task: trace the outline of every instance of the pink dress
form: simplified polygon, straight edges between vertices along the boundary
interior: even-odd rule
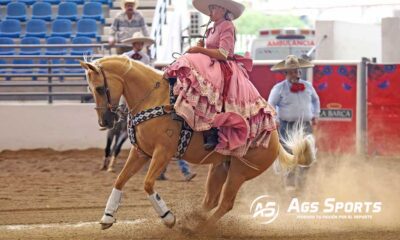
[[[272,107],[262,98],[257,90],[249,80],[248,72],[252,67],[252,61],[234,54],[234,26],[231,21],[223,20],[214,24],[214,28],[209,29],[206,41],[206,48],[213,49],[220,49],[228,54],[228,61],[219,61],[203,54],[185,54],[165,69],[168,76],[178,78],[177,83],[174,88],[174,94],[178,96],[174,107],[177,113],[196,131],[203,131],[215,127],[219,127],[219,143],[215,150],[221,154],[241,157],[245,155],[249,147],[268,146],[271,131],[277,128],[272,117],[275,113]]]

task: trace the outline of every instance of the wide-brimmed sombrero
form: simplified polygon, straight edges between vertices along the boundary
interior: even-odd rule
[[[209,5],[217,5],[222,7],[228,10],[233,15],[234,19],[235,19],[239,18],[242,14],[245,8],[246,7],[242,4],[238,2],[231,0],[193,0],[192,3],[195,8],[202,13],[208,16],[210,15]]]
[[[282,61],[271,67],[271,71],[280,71],[296,69],[303,68],[307,68],[314,67],[314,65],[310,62],[306,60],[296,57],[298,56],[292,55],[288,55],[285,60]]]
[[[155,42],[152,38],[148,37],[146,37],[139,31],[134,33],[131,38],[125,39],[120,42],[127,44],[132,44],[136,42],[142,42],[146,45],[151,45],[155,43]]]
[[[123,9],[125,8],[125,4],[128,3],[134,3],[135,5],[135,9],[137,8],[139,4],[139,0],[123,0],[121,6],[122,10]]]

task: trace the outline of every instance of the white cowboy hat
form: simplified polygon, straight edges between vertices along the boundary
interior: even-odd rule
[[[134,33],[131,38],[125,39],[120,42],[124,43],[128,43],[132,44],[136,42],[142,42],[146,45],[151,45],[155,43],[155,42],[152,38],[144,36],[141,31]]]
[[[271,67],[271,71],[280,71],[296,69],[303,68],[307,68],[314,67],[314,65],[310,62],[306,60],[296,57],[298,56],[292,55],[288,55],[285,60],[282,61],[278,63]]]
[[[246,7],[242,4],[238,2],[231,0],[193,0],[192,3],[195,8],[202,13],[208,16],[210,15],[209,5],[217,5],[224,8],[229,11],[233,15],[233,19],[235,19],[239,18],[242,14],[245,8]]]
[[[121,6],[122,10],[123,9],[125,8],[125,4],[130,3],[134,3],[135,5],[135,9],[137,8],[139,4],[139,0],[123,0]]]

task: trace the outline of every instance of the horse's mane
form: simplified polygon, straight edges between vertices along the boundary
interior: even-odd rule
[[[143,70],[145,75],[152,74],[158,74],[162,76],[163,72],[147,65],[139,61],[135,60],[132,59],[125,55],[112,55],[110,56],[106,56],[102,58],[94,60],[92,63],[96,64],[100,64],[109,61],[114,60],[123,61],[123,65],[128,66],[126,71],[122,74],[122,76],[124,75],[131,70],[131,69],[135,64],[139,65],[142,70]]]

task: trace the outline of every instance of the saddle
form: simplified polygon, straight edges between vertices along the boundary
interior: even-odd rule
[[[205,150],[210,151],[214,149],[218,143],[218,129],[216,128],[210,128],[212,129],[203,132],[203,136],[204,146]],[[168,78],[169,84],[169,93],[170,105],[173,107],[176,101],[176,97],[173,92],[173,88],[178,78],[174,77],[170,77],[172,78]],[[185,121],[181,116],[177,115],[175,111],[172,111],[171,115],[173,120],[180,121],[187,125]]]

